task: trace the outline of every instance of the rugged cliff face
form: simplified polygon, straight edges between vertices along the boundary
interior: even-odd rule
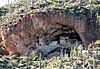
[[[99,27],[96,22],[97,21],[93,21],[96,19],[93,19],[95,14],[95,12],[92,13],[93,17],[89,19],[85,18],[78,17],[70,13],[65,12],[65,10],[62,10],[62,12],[54,13],[54,12],[49,10],[48,12],[34,12],[36,13],[32,12],[27,14],[21,15],[21,18],[17,20],[16,24],[15,24],[11,26],[10,27],[5,25],[1,25],[0,31],[3,42],[4,40],[4,45],[6,49],[9,53],[10,55],[20,53],[18,54],[25,55],[30,54],[33,49],[36,45],[36,41],[39,39],[37,37],[41,38],[43,43],[48,44],[52,42],[54,40],[59,39],[60,36],[64,34],[66,34],[66,36],[68,36],[72,34],[77,34],[79,38],[80,38],[82,42],[85,46],[89,44],[89,43],[98,39],[99,39],[100,35],[99,37],[99,33],[97,29],[98,27],[99,29]],[[87,13],[85,16],[87,15],[88,17]]]

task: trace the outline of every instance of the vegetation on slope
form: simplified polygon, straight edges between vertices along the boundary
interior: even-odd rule
[[[12,20],[13,24],[15,22],[13,18],[11,18],[15,16],[17,18],[18,16],[18,19],[16,19],[17,21],[20,17],[20,15],[24,15],[32,12],[46,12],[51,9],[56,9],[55,13],[56,11],[57,13],[57,9],[67,10],[71,13],[74,13],[75,15],[75,12],[81,14],[79,13],[84,12],[84,8],[87,9],[91,9],[89,10],[98,12],[98,15],[100,15],[99,11],[100,13],[100,1],[98,0],[91,1],[93,0],[87,1],[77,0],[75,1],[71,0],[73,1],[65,0],[33,0],[33,2],[31,2],[27,0],[28,1],[21,0],[18,2],[14,3],[4,6],[0,8],[1,10],[0,9],[1,13],[0,14],[4,22],[2,23],[9,24]]]

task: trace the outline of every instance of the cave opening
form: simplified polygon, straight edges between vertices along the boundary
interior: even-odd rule
[[[65,40],[78,40],[76,41],[82,42],[80,37],[78,33],[77,35],[77,32],[73,30],[70,30],[66,33],[62,33],[59,35],[58,35],[59,40],[61,39],[59,37],[65,37]],[[67,39],[66,38],[67,36]]]
[[[73,29],[68,29],[70,30],[60,30],[63,31],[54,37],[55,38],[54,41],[58,41],[59,44],[60,42],[60,37],[64,37],[66,41],[69,40],[74,40],[74,41],[74,43],[76,39],[77,41],[82,43],[82,41],[78,33]],[[73,41],[71,42],[72,44],[73,42]],[[66,39],[66,37],[67,37],[67,38]]]
[[[52,42],[51,43],[56,42],[56,40],[58,45],[60,45],[60,47],[59,46],[58,47],[50,51],[48,54],[51,54],[55,52],[60,52],[61,53],[62,47],[63,45],[60,44],[61,37],[65,38],[65,40],[67,44],[68,42],[71,43],[68,45],[65,44],[65,46],[63,47],[63,55],[65,53],[68,54],[68,57],[70,57],[70,53],[72,49],[74,49],[74,47],[76,46],[76,40],[77,42],[82,43],[82,41],[79,35],[74,29],[58,30],[58,31],[62,31],[56,35],[52,38]],[[66,49],[66,52],[65,52]],[[48,44],[49,45],[49,44]],[[73,47],[73,48],[72,47]],[[71,49],[72,48],[72,49]]]

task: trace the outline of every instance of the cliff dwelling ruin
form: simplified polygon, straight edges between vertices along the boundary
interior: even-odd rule
[[[72,14],[71,11],[69,8],[65,9],[51,8],[53,9],[48,9],[45,13],[45,11],[34,12],[22,13],[18,15],[9,16],[12,18],[12,21],[8,22],[8,24],[4,23],[4,20],[1,20],[0,23],[1,23],[0,30],[0,37],[1,37],[3,42],[4,42],[5,49],[9,52],[10,55],[18,53],[22,55],[27,55],[30,50],[31,52],[32,48],[36,47],[36,42],[38,42],[40,38],[41,40],[42,41],[44,46],[47,45],[48,45],[54,41],[58,41],[59,44],[60,36],[67,37],[70,39],[78,39],[76,40],[81,41],[84,46],[86,46],[92,42],[92,41],[96,41],[96,40],[100,39],[100,35],[99,28],[100,28],[98,24],[99,24],[97,19],[96,16],[96,12],[89,9],[84,8],[78,9],[83,11],[80,12],[76,11],[75,7],[73,12]]]

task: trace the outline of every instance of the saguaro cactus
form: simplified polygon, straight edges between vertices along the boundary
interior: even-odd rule
[[[16,2],[16,0],[13,1]]]
[[[41,57],[41,53],[39,53],[39,69],[41,69],[41,62],[42,58]]]
[[[85,58],[83,56],[83,69],[85,69]]]
[[[10,0],[8,0],[8,7],[10,13]]]
[[[61,55],[60,53],[61,63],[62,69],[64,69],[63,64],[64,55],[63,54],[63,48],[61,48]]]

